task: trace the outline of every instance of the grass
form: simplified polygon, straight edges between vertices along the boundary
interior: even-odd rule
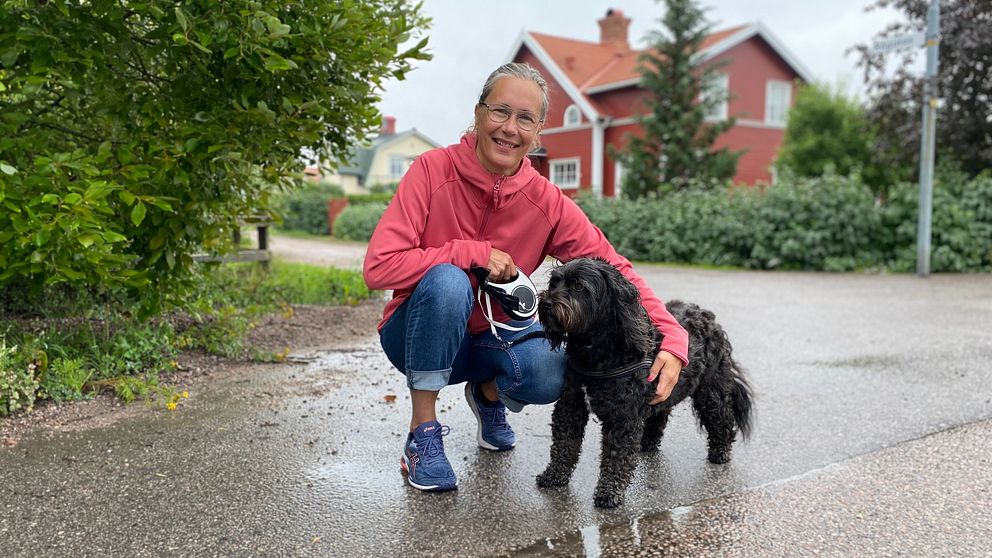
[[[158,381],[159,374],[176,369],[178,352],[185,349],[196,349],[230,358],[243,357],[269,361],[275,357],[246,346],[245,338],[263,315],[275,313],[292,314],[292,305],[330,305],[357,304],[371,295],[359,272],[275,260],[266,269],[255,263],[212,265],[206,269],[200,287],[185,310],[168,313],[143,322],[135,321],[129,308],[85,295],[44,297],[33,310],[31,319],[19,313],[0,315],[0,417],[19,411],[29,411],[38,399],[58,401],[86,399],[102,389],[112,390],[124,401],[141,399],[174,409],[181,398],[173,388]]]

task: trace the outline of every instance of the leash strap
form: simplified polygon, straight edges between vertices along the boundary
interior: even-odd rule
[[[578,373],[584,376],[600,379],[610,379],[619,377],[630,373],[646,366],[650,366],[654,361],[650,359],[646,359],[638,361],[616,368],[608,370],[590,370],[579,368],[569,361],[569,366]]]
[[[497,328],[513,332],[522,331],[534,324],[537,320],[536,316],[529,321],[525,326],[512,326],[496,321],[492,317],[491,299],[489,293],[482,290],[480,281],[480,285],[477,290],[477,297],[484,316],[490,324],[491,330],[494,336],[500,341],[504,341],[497,331]],[[483,307],[483,297],[485,301],[485,305]]]

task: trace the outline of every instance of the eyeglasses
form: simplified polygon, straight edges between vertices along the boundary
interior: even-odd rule
[[[483,101],[478,104],[487,109],[489,119],[494,123],[500,124],[507,122],[514,112],[511,108],[504,106],[491,106]],[[527,112],[516,112],[516,121],[519,128],[525,131],[532,131],[543,121],[531,113]]]

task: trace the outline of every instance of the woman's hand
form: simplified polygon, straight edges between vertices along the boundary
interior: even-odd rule
[[[683,366],[682,361],[674,355],[666,351],[659,351],[650,369],[648,380],[653,381],[660,376],[654,397],[649,402],[650,405],[656,405],[666,400],[670,395],[679,378],[681,370]]]
[[[514,278],[517,273],[517,268],[513,262],[512,257],[507,253],[492,247],[487,267],[489,271],[488,280],[497,283],[505,282]]]

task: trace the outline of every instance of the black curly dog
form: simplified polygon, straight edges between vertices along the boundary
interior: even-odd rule
[[[657,387],[646,379],[662,338],[650,321],[635,286],[609,263],[598,259],[581,258],[552,269],[548,289],[540,294],[539,316],[554,350],[564,345],[568,363],[563,391],[553,410],[551,458],[547,469],[536,478],[540,487],[566,486],[578,460],[590,407],[602,424],[602,448],[599,480],[593,497],[596,507],[611,508],[620,504],[633,475],[637,451],[656,452],[672,408],[690,396],[697,419],[708,435],[708,461],[719,464],[728,462],[737,429],[746,437],[750,433],[752,400],[749,383],[731,353],[731,343],[711,312],[681,301],[671,301],[665,306],[689,333],[689,365],[683,369],[669,399],[653,407],[647,403]]]

